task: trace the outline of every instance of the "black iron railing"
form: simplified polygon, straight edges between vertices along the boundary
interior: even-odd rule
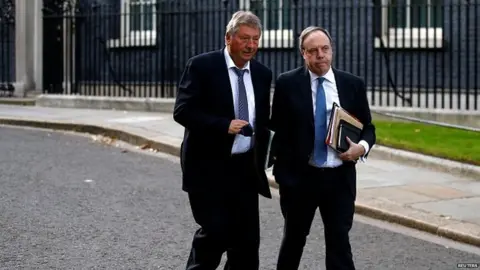
[[[262,42],[256,58],[271,68],[276,75],[302,65],[297,38],[304,27],[311,25],[319,25],[329,29],[334,40],[334,66],[365,78],[368,89],[368,97],[372,106],[397,106],[478,110],[480,82],[478,78],[480,62],[480,23],[480,3],[472,1],[450,1],[430,0],[414,5],[405,5],[413,1],[395,1],[395,5],[384,5],[385,1],[311,1],[285,0],[267,1],[249,0],[229,1],[209,0],[187,1],[129,0],[129,5],[121,5],[119,1],[76,1],[76,6],[65,5],[60,9],[44,10],[44,29],[52,29],[44,45],[44,62],[59,68],[45,69],[44,88],[46,92],[68,94],[147,97],[174,97],[177,84],[187,60],[194,55],[223,48],[225,27],[232,13],[240,9],[250,9],[260,17],[264,26]]]
[[[14,90],[13,85],[15,73],[15,57],[14,59],[15,51],[15,13],[13,0],[0,0],[0,96],[11,96]]]

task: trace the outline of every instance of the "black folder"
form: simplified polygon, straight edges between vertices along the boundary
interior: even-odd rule
[[[347,136],[353,143],[358,143],[360,139],[362,129],[361,129],[342,119],[342,120],[339,121],[337,145],[337,150],[342,153],[348,150],[349,148],[349,144],[346,138]]]
[[[361,137],[360,136],[363,129],[363,124],[359,120],[344,109],[340,107],[337,103],[334,103],[332,109],[330,118],[327,136],[325,143],[337,152],[342,153],[348,150],[349,146],[348,142],[346,139],[347,135],[354,143],[358,143]]]

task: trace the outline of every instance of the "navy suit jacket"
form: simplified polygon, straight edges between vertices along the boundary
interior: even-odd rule
[[[275,133],[272,143],[269,161],[269,166],[273,166],[273,173],[277,182],[286,185],[296,185],[301,180],[301,175],[307,167],[314,144],[314,124],[313,105],[310,78],[307,67],[301,67],[279,75],[276,83],[272,106],[272,113],[270,127]],[[370,150],[376,141],[375,128],[371,121],[371,115],[367,99],[365,83],[362,79],[354,75],[337,69],[333,69],[337,87],[340,103],[342,107],[362,122],[364,127],[360,140],[364,140],[369,144]],[[347,165],[349,175],[355,178],[355,162],[343,162]]]
[[[175,121],[185,127],[185,131],[181,149],[181,161],[183,176],[182,190],[189,192],[206,191],[220,191],[234,187],[243,183],[231,183],[227,177],[235,172],[228,171],[224,165],[230,156],[235,136],[228,133],[230,122],[235,118],[233,96],[223,49],[195,56],[188,60],[179,84],[173,116]],[[256,121],[254,127],[255,134],[253,167],[255,172],[259,194],[271,198],[270,190],[265,172],[265,164],[268,150],[269,134],[268,125],[270,113],[270,91],[272,79],[272,73],[270,69],[255,60],[250,60],[250,67],[255,99]]]

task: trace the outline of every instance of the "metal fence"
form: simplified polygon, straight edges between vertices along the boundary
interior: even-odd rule
[[[430,0],[418,1],[316,1],[280,0],[270,1],[230,0],[166,1],[144,0],[129,0],[127,5],[117,4],[124,1],[85,1],[70,5],[64,3],[62,7],[46,6],[44,13],[44,91],[51,93],[146,97],[174,97],[186,61],[194,55],[223,47],[225,27],[232,13],[240,9],[250,9],[261,18],[264,29],[259,51],[256,58],[271,68],[275,77],[281,73],[302,65],[297,39],[303,28],[310,25],[323,26],[330,31],[334,41],[334,66],[364,78],[368,88],[368,95],[371,105],[478,110],[480,82],[478,78],[480,62],[480,26],[479,22],[480,10],[478,1],[449,1]],[[409,2],[422,3],[410,6]]]
[[[13,93],[13,84],[15,72],[14,56],[15,54],[15,30],[14,9],[14,5],[12,0],[0,0],[0,96],[11,96]]]

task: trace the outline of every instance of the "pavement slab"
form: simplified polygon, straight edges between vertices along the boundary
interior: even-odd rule
[[[439,184],[415,184],[411,185],[407,185],[401,188],[415,193],[420,194],[438,199],[450,199],[470,197],[476,196],[476,194],[470,192],[464,191],[459,190],[454,188],[443,186]]]
[[[357,213],[368,216],[400,224],[474,245],[480,246],[480,179],[475,176],[465,176],[408,164],[375,156],[375,147],[366,163],[358,163],[357,168],[358,173],[357,182]],[[60,128],[75,130],[82,126],[89,125],[97,128],[87,130],[98,135],[107,134],[112,137],[120,138],[129,143],[147,148],[151,147],[155,150],[178,154],[184,131],[182,127],[173,120],[171,113],[126,111],[83,109],[75,109],[0,105],[0,123],[15,125],[32,125],[45,127]],[[52,123],[64,123],[68,126],[51,125]],[[272,187],[276,186],[269,172]]]
[[[441,200],[430,202],[416,203],[412,204],[412,208],[420,209],[432,213],[436,213],[439,215],[446,215],[451,217],[457,220],[464,220],[473,223],[480,220],[480,196],[475,197],[456,199],[451,199]]]
[[[382,199],[408,205],[409,204],[421,202],[428,202],[436,199],[434,198],[422,195],[406,190],[402,190],[402,186],[398,187],[399,186],[392,186],[388,187],[361,188],[360,189],[363,196]]]

